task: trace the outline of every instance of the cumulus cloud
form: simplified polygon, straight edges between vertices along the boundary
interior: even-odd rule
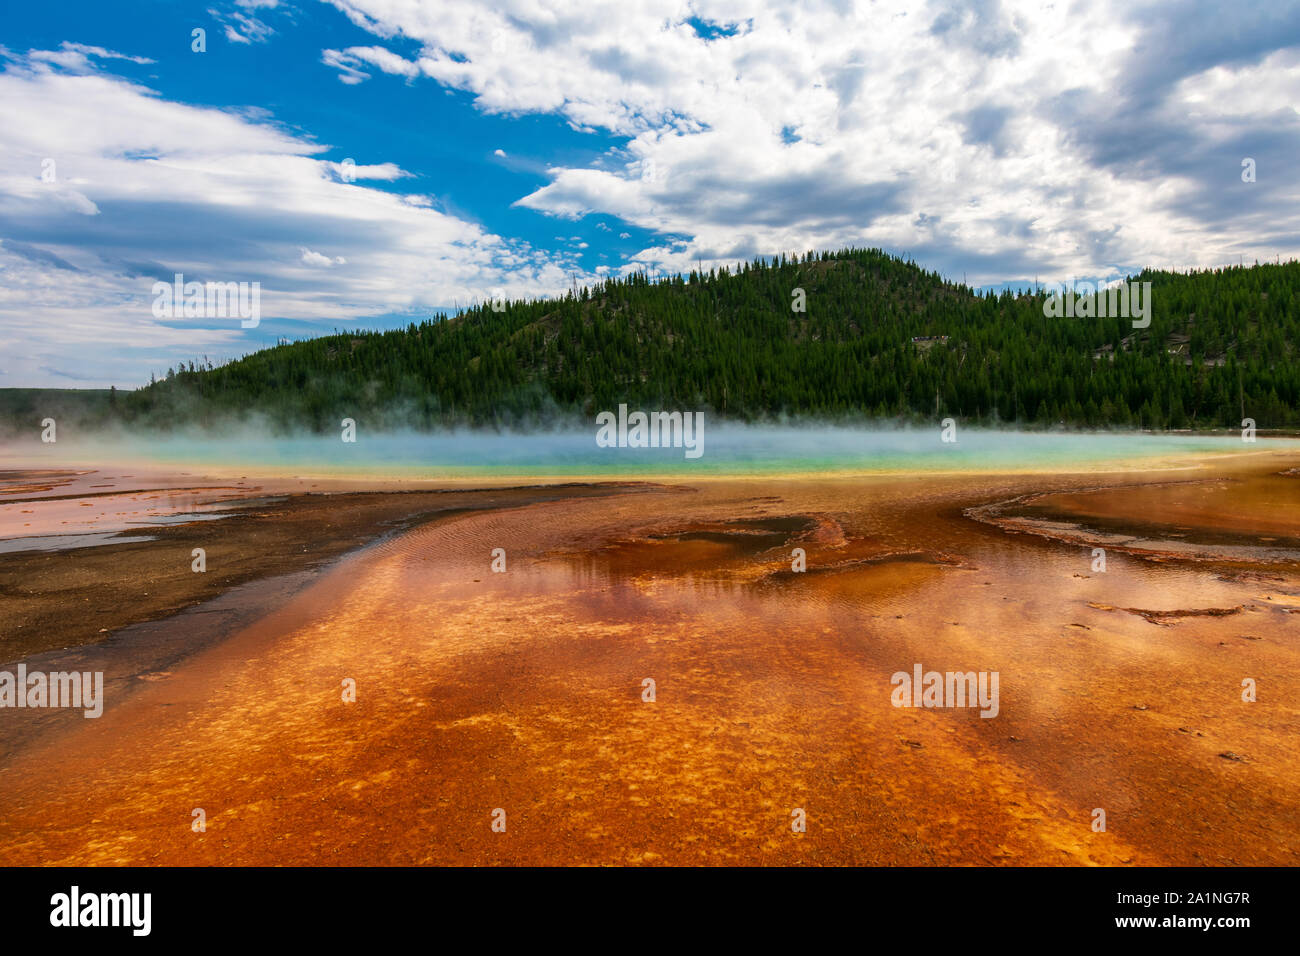
[[[338,53],[340,68],[419,78],[471,93],[486,114],[558,114],[574,126],[627,137],[617,161],[594,168],[550,167],[546,185],[518,199],[518,206],[568,220],[610,214],[662,237],[633,257],[628,268],[680,269],[741,256],[855,244],[877,244],[979,283],[1047,276],[1105,275],[1144,265],[1185,267],[1300,252],[1292,222],[1300,211],[1294,156],[1300,155],[1300,119],[1295,110],[1295,55],[1300,43],[1300,4],[1223,7],[1205,0],[1041,4],[1035,0],[812,2],[793,9],[778,0],[595,0],[572,10],[521,0],[485,5],[472,0],[446,0],[434,8],[418,0],[330,0],[380,42]],[[1255,156],[1276,175],[1244,185],[1238,174],[1242,157]],[[403,56],[381,42],[398,37],[421,47]]]
[[[428,197],[393,193],[367,183],[389,184],[409,175],[394,163],[346,164],[324,159],[327,147],[279,127],[267,117],[170,102],[146,87],[98,69],[91,58],[113,60],[113,53],[66,50],[13,56],[0,74],[0,324],[8,344],[3,387],[46,383],[50,368],[69,370],[68,355],[80,355],[91,383],[135,384],[182,358],[236,356],[263,344],[259,334],[222,319],[158,320],[151,313],[153,283],[182,274],[187,281],[260,282],[262,318],[319,322],[324,331],[347,321],[394,313],[427,314],[450,304],[486,300],[496,288],[510,297],[564,291],[576,266],[576,253],[547,254],[434,208]]]
[[[324,267],[330,267],[336,265],[342,265],[346,263],[346,259],[341,256],[331,257],[304,247],[301,250],[301,260],[305,265]]]

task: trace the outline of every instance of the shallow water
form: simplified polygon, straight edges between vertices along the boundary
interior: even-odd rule
[[[398,475],[425,479],[503,476],[763,475],[835,473],[980,472],[1087,470],[1165,459],[1172,468],[1182,459],[1218,454],[1252,454],[1297,446],[1288,439],[1263,439],[1247,444],[1238,437],[1156,433],[1037,433],[960,429],[955,443],[943,442],[941,430],[747,427],[729,425],[705,429],[702,457],[688,460],[682,448],[598,448],[594,431],[518,435],[475,432],[432,434],[407,433],[369,435],[361,427],[353,444],[336,437],[271,438],[259,433],[221,439],[178,437],[145,440],[128,436],[101,443],[43,445],[31,441],[0,447],[0,467],[45,467],[132,462],[219,473],[250,469],[263,476],[273,472],[349,475]]]
[[[52,550],[121,542],[124,538],[112,538],[107,535],[174,524],[224,519],[256,500],[247,491],[241,496],[237,489],[217,487],[205,488],[139,488],[134,478],[129,483],[138,487],[130,492],[93,489],[117,487],[118,479],[103,480],[99,472],[91,470],[48,492],[29,496],[29,492],[0,489],[0,553],[25,550]]]
[[[277,613],[172,673],[158,676],[95,725],[12,763],[0,801],[0,844],[15,861],[106,863],[735,863],[1292,864],[1300,844],[1300,768],[1294,759],[1300,700],[1300,617],[1290,612],[1300,583],[1295,567],[1243,567],[1113,552],[1103,573],[1088,546],[1000,529],[967,516],[968,508],[1037,493],[1096,502],[1096,474],[1077,476],[926,476],[705,482],[460,515],[396,536],[346,560]],[[1000,673],[999,714],[893,706],[891,674],[925,669]],[[1135,472],[1107,477],[1152,521],[1206,515],[1197,487]],[[1212,468],[1210,478],[1239,483],[1243,511],[1263,520],[1281,493],[1267,477],[1289,461]],[[186,815],[201,793],[212,833],[195,840]],[[487,824],[493,807],[508,808],[510,832],[493,835]],[[808,811],[808,833],[790,833],[791,807]],[[357,679],[357,704],[339,702],[342,677]],[[1259,680],[1259,702],[1241,701],[1242,677]],[[808,571],[791,572],[793,548],[806,550]],[[491,551],[508,552],[506,572],[490,571]],[[1108,831],[1092,830],[1094,808],[1106,809]],[[46,807],[54,780],[60,788],[56,819]]]
[[[0,539],[0,554],[15,553],[26,551],[50,551],[111,545],[129,542],[144,542],[156,540],[154,536],[140,535],[123,535],[112,532],[64,535],[51,535]]]

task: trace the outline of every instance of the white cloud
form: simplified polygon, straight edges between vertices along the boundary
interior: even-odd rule
[[[224,26],[224,30],[227,40],[240,44],[265,43],[276,33],[272,27],[256,15],[256,11],[263,9],[269,10],[280,7],[279,0],[235,0],[236,9],[209,8],[207,13]]]
[[[70,69],[92,69],[90,58],[121,60],[141,65],[153,64],[154,60],[144,57],[124,54],[108,50],[102,47],[69,42],[64,42],[58,51],[33,51],[31,55],[33,59],[58,65]]]
[[[420,72],[418,66],[383,48],[373,47],[353,47],[343,51],[328,49],[322,52],[322,62],[343,71],[340,78],[344,83],[354,84],[370,78],[366,68],[376,68],[385,73],[415,78]]]
[[[596,0],[569,8],[523,0],[484,5],[475,0],[331,0],[377,38],[400,36],[422,43],[415,56],[380,55],[378,47],[351,47],[341,68],[367,66],[410,79],[418,75],[470,94],[485,113],[557,113],[579,129],[603,130],[629,137],[620,168],[553,167],[549,182],[516,204],[564,219],[610,214],[658,234],[688,237],[683,246],[660,240],[635,257],[634,265],[670,270],[761,253],[872,244],[968,272],[973,283],[1032,277],[1037,270],[1066,276],[1111,274],[1117,266],[1212,264],[1244,252],[1297,252],[1292,230],[1233,209],[1234,168],[1216,180],[1213,127],[1247,108],[1255,130],[1267,130],[1265,109],[1294,107],[1294,80],[1275,69],[1216,79],[1191,59],[1213,51],[1216,32],[1247,37],[1221,56],[1238,59],[1246,41],[1267,45],[1243,8],[1217,13],[1171,50],[1160,48],[1163,34],[1175,33],[1177,10],[1112,0],[1044,5],[1036,0],[825,2],[791,6],[779,0]],[[1154,58],[1190,63],[1184,94],[1195,102],[1200,167],[1188,170],[1185,154],[1126,164],[1108,154],[1136,136],[1119,125],[1088,140],[1093,115],[1070,112],[1081,104],[1132,112],[1139,134],[1181,119],[1176,96],[1167,103]],[[1293,177],[1271,186],[1290,212],[1300,209]],[[687,20],[691,16],[733,28],[712,39],[700,36]],[[1207,183],[1220,192],[1213,218],[1202,209]],[[1216,89],[1251,90],[1229,103]]]
[[[260,281],[263,323],[278,318],[320,322],[323,330],[342,322],[396,312],[427,313],[454,303],[486,299],[495,287],[511,298],[565,290],[573,254],[548,255],[433,208],[428,196],[396,194],[366,185],[367,180],[390,183],[410,175],[390,162],[351,166],[352,181],[343,181],[341,164],[320,157],[328,149],[251,114],[171,103],[141,85],[98,71],[81,55],[70,68],[47,56],[13,57],[0,78],[0,327],[7,345],[4,386],[49,384],[50,368],[89,384],[132,384],[181,358],[234,356],[261,346],[263,333],[218,318],[161,323],[151,315],[152,283],[178,272],[195,281]],[[46,159],[54,160],[54,182],[41,180]]]
[[[346,259],[341,256],[331,257],[303,247],[301,250],[301,260],[304,264],[312,266],[330,267],[334,265],[341,265],[346,263]]]
[[[369,74],[355,67],[351,59],[339,51],[326,49],[322,55],[322,61],[325,65],[334,67],[340,70],[339,80],[346,85],[357,85],[369,78]]]

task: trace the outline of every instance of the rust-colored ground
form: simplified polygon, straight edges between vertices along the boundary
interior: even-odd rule
[[[327,492],[307,480],[275,480],[160,488],[155,480],[142,488],[53,487],[48,494],[31,496],[28,487],[0,484],[0,539],[24,538],[23,545],[55,539],[65,546],[49,550],[4,551],[13,541],[0,540],[0,664],[43,652],[103,642],[125,626],[199,605],[239,585],[277,575],[319,569],[363,543],[449,512],[494,508],[523,502],[587,495],[604,496],[619,487],[571,484],[525,489],[499,488],[478,490]],[[204,550],[206,571],[194,571],[195,548]],[[183,522],[174,524],[150,524],[159,517]]]
[[[963,514],[980,506],[1043,492],[1079,492],[1108,482],[1090,476],[712,481],[670,491],[628,490],[611,497],[552,501],[442,518],[344,559],[272,615],[112,700],[104,716],[40,739],[0,764],[0,861],[11,864],[709,864],[1296,864],[1300,838],[1300,577],[1295,564],[1150,559],[1115,550],[1095,573],[1089,543],[1013,532]],[[891,673],[923,668],[1000,673],[1000,715],[984,720],[975,709],[907,709],[891,706]],[[1296,461],[1258,460],[1248,468],[1218,464],[1210,474],[1235,481],[1251,536],[1288,537],[1287,520],[1268,536],[1256,494],[1300,507],[1300,480],[1267,477]],[[1143,523],[1186,525],[1209,535],[1215,517],[1169,482],[1141,490]],[[808,572],[791,572],[792,548],[807,550]],[[492,548],[506,549],[507,572],[490,571]],[[1258,702],[1242,702],[1242,679],[1257,681]],[[1151,484],[1152,477],[1115,475],[1113,485]],[[806,811],[807,833],[791,832],[793,810]],[[356,680],[356,703],[341,701],[343,679]],[[192,832],[193,809],[206,811],[207,832]],[[1094,808],[1106,810],[1106,832],[1093,832]],[[1049,525],[1080,527],[1058,508]],[[491,829],[495,809],[505,810],[506,832]],[[655,701],[643,701],[643,679],[655,680]],[[1140,615],[1215,608],[1234,613]],[[1226,511],[1216,531],[1239,533]]]

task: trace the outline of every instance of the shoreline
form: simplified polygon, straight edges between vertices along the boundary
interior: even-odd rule
[[[33,497],[5,498],[0,487],[0,505],[89,500],[132,494],[223,492],[221,519],[142,527],[148,536],[86,546],[0,552],[0,667],[31,655],[89,647],[106,641],[123,628],[165,620],[248,584],[284,575],[321,572],[348,555],[454,513],[569,498],[637,493],[680,493],[706,487],[744,486],[759,482],[781,485],[819,484],[886,487],[903,477],[944,486],[994,478],[1020,484],[1032,477],[1054,487],[1026,489],[1014,496],[958,508],[962,517],[1003,533],[1025,534],[1056,543],[1083,547],[1104,546],[1140,557],[1235,564],[1239,556],[1211,551],[1203,555],[1127,545],[1123,538],[1138,522],[1106,529],[1086,528],[1067,510],[1040,508],[1032,517],[1014,513],[1051,497],[1232,480],[1233,473],[1254,473],[1259,455],[1279,456],[1279,452],[1260,451],[1146,470],[1005,470],[989,472],[820,473],[705,475],[685,481],[681,475],[625,479],[596,476],[574,481],[552,476],[501,476],[499,484],[429,479],[412,488],[391,488],[410,480],[374,475],[359,483],[342,476],[263,475],[248,485],[204,485],[179,482],[199,475],[155,469],[165,482],[154,487],[60,494],[57,486]],[[236,555],[234,562],[197,574],[189,570],[193,548],[203,547],[212,555]],[[66,616],[69,583],[76,581],[71,597],[96,608],[95,620]],[[3,472],[10,481],[72,473],[45,469]],[[1217,469],[1221,473],[1208,477],[1169,480],[1168,474]],[[1300,477],[1300,466],[1269,473],[1292,479]],[[143,576],[154,582],[148,591],[131,585]],[[1121,479],[1101,486],[1077,483],[1100,478]],[[74,472],[79,478],[96,474],[94,468]],[[1265,563],[1289,563],[1286,555]],[[37,579],[43,588],[21,587]]]
[[[0,665],[36,654],[83,647],[106,641],[114,632],[134,624],[164,619],[217,597],[238,586],[279,575],[323,570],[345,555],[447,514],[571,497],[602,496],[658,487],[645,482],[571,483],[474,489],[286,493],[281,501],[268,503],[265,495],[257,494],[216,521],[197,521],[147,527],[148,536],[86,547],[0,552]],[[206,572],[193,571],[193,549],[205,550]],[[0,504],[30,503],[35,499],[7,502],[0,498]],[[84,616],[72,610],[87,604]]]
[[[11,670],[21,661],[30,672],[103,672],[110,706],[119,706],[151,682],[168,679],[175,669],[276,613],[326,575],[412,530],[475,512],[565,500],[566,496],[527,493],[552,491],[553,487],[520,486],[507,489],[485,489],[481,493],[520,492],[520,500],[456,502],[453,506],[430,509],[422,498],[431,492],[305,493],[297,497],[329,497],[331,502],[345,505],[358,496],[394,498],[381,504],[399,506],[369,517],[335,547],[300,558],[290,546],[282,561],[223,582],[214,593],[186,592],[183,587],[170,596],[190,602],[174,608],[132,602],[121,625],[80,643],[64,644],[68,634],[56,631],[48,637],[49,646],[37,646],[25,656],[11,659],[5,656],[11,644],[0,644],[0,670]],[[12,757],[60,733],[76,729],[84,718],[80,709],[21,709],[9,710],[0,725],[0,771]],[[650,486],[603,489],[574,484],[575,497],[667,490]],[[75,560],[77,551],[101,553],[108,565],[126,546],[105,545],[83,549],[69,549],[67,557]],[[187,525],[174,526],[177,548],[188,547]],[[0,555],[0,580],[15,570],[3,560],[14,555]],[[125,582],[117,577],[104,585],[117,592]],[[0,595],[0,621],[4,621],[4,598]],[[198,576],[180,579],[201,586]],[[25,552],[34,557],[48,552]]]

